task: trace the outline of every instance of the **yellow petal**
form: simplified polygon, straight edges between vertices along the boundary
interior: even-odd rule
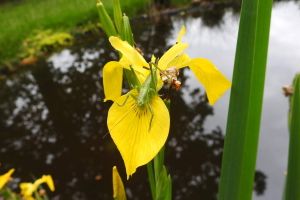
[[[183,42],[182,41],[182,39],[186,32],[186,30],[185,26],[182,26],[180,32],[178,34],[177,39],[177,43]]]
[[[22,200],[37,200],[31,196],[25,196],[27,197],[23,197]]]
[[[121,96],[122,89],[123,71],[122,65],[119,62],[115,61],[111,61],[107,63],[106,63],[103,69],[103,82],[105,98],[105,101],[110,100],[114,101],[117,98]]]
[[[160,79],[160,75],[159,77],[158,75],[157,84],[156,90],[158,91],[162,88],[164,84],[161,78]]]
[[[53,192],[55,189],[53,180],[51,175],[44,175],[42,178],[44,182],[48,185],[49,189]]]
[[[198,80],[204,87],[206,91],[209,102],[212,106],[231,86],[231,82],[215,67],[213,63],[206,59],[200,58],[196,58],[191,60],[189,64],[189,66],[193,72],[196,76]]]
[[[4,186],[11,178],[11,174],[12,175],[15,169],[10,169],[9,171],[4,174],[0,176],[0,191]]]
[[[122,53],[122,55],[126,57],[127,60],[133,65],[142,67],[143,66],[148,66],[148,64],[143,57],[135,48],[128,44],[128,42],[124,41],[123,41],[117,37],[113,36],[109,37],[109,39],[112,46],[117,50]]]
[[[20,185],[21,193],[22,197],[31,197],[33,193],[36,189],[36,186],[34,184],[25,182],[26,183],[21,183]]]
[[[132,65],[129,60],[126,59],[126,57],[122,56],[120,60],[119,59],[119,63],[125,68],[128,69],[130,69],[131,64]]]
[[[132,66],[132,68],[135,72],[141,84],[142,83],[143,83],[147,77],[150,71],[140,66],[137,66],[130,64],[130,62],[126,59],[127,58],[123,56],[120,60],[119,63],[126,69],[131,70],[130,66],[131,68]]]
[[[120,152],[125,164],[127,176],[128,179],[133,174],[138,167],[146,164],[153,159],[165,143],[169,132],[170,122],[170,118],[168,110],[163,101],[159,96],[154,96],[150,104],[153,112],[152,116],[150,109],[146,107],[142,108],[137,106],[136,101],[131,95],[136,95],[132,90],[131,92],[120,97],[111,107],[108,113],[108,119],[107,121],[110,134],[117,147]]]
[[[183,54],[181,55],[180,55],[175,58],[168,64],[168,68],[171,67],[176,67],[178,69],[188,66],[188,65],[191,60],[191,59],[187,54]]]
[[[115,61],[111,61],[105,64],[103,68],[103,82],[105,98],[104,102],[105,101],[110,100],[114,101],[116,98],[120,97],[122,92],[123,72],[123,68],[126,69],[130,69],[127,61],[126,58],[122,58],[119,62]],[[140,83],[143,83],[146,79],[149,73],[149,70],[139,67],[133,65],[130,67],[132,67],[136,74],[138,79],[139,79]]]
[[[144,82],[148,76],[150,72],[149,70],[143,70],[141,73],[141,70],[137,71],[138,70],[134,70],[136,74],[138,79],[139,79],[139,81],[141,84],[144,83]],[[137,68],[132,68],[135,69]]]
[[[151,62],[154,63],[156,62],[156,58],[154,54],[151,56]]]
[[[38,188],[41,184],[46,183],[51,191],[53,191],[55,190],[53,180],[51,176],[49,175],[43,175],[41,178],[37,179],[34,183],[30,183],[26,182],[20,184],[21,193],[22,197],[26,200],[28,200],[32,199],[32,195]]]
[[[113,168],[113,196],[114,200],[126,200],[126,195],[123,183],[121,178],[115,165]]]
[[[163,70],[167,69],[168,66],[170,62],[183,52],[188,46],[186,43],[178,43],[174,45],[166,52],[164,54],[160,59],[158,63],[158,65],[159,69]]]

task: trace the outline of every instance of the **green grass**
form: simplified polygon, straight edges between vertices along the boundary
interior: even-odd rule
[[[79,24],[91,19],[98,20],[96,5],[96,0],[24,0],[19,3],[8,3],[0,5],[0,61],[13,59],[20,51],[22,43],[34,30],[52,29],[69,30]],[[131,15],[142,9],[143,7],[147,6],[150,0],[122,0],[122,6],[124,11]],[[112,6],[109,0],[102,0],[108,7]]]

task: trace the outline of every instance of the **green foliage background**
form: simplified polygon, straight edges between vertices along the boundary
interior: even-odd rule
[[[22,1],[5,3],[0,5],[0,61],[13,58],[20,50],[23,42],[33,31],[38,30],[52,29],[53,30],[68,31],[79,24],[84,24],[89,20],[97,20],[96,0],[71,0],[73,1],[65,0],[24,0]],[[139,11],[149,6],[150,0],[122,0],[122,7],[129,15],[133,15]],[[112,11],[112,1],[108,0],[102,1],[106,4],[110,11]]]

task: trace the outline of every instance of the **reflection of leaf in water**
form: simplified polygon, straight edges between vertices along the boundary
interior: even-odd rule
[[[267,176],[262,172],[258,170],[255,173],[254,189],[257,195],[263,195],[265,190],[266,190],[266,180]]]

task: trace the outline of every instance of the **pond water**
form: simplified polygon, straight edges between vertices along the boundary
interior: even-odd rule
[[[102,103],[103,95],[101,68],[107,61],[117,59],[117,54],[113,52],[103,35],[92,36],[80,37],[78,44],[53,55],[49,59],[40,61],[29,69],[24,70],[1,81],[0,88],[0,154],[1,172],[12,167],[16,168],[15,178],[11,186],[16,188],[17,182],[33,180],[46,172],[53,175],[57,190],[50,196],[54,199],[112,199],[111,174],[112,166],[116,165],[125,181],[124,166],[120,155],[110,137],[106,125],[106,118],[110,103]],[[207,103],[203,90],[191,73],[187,69],[180,75],[183,86],[179,92],[171,94],[171,129],[166,150],[166,164],[172,176],[174,186],[173,191],[174,199],[216,199],[229,97],[229,92],[212,108]],[[254,192],[254,199],[276,200],[281,199],[287,160],[288,142],[287,115],[289,103],[280,90],[283,85],[291,83],[293,76],[300,70],[300,5],[296,1],[274,3],[270,40],[269,57],[265,89],[263,115]],[[227,77],[231,78],[238,27],[238,14],[231,8],[218,7],[212,11],[195,7],[187,13],[163,17],[155,23],[145,19],[134,20],[134,30],[137,43],[149,59],[152,52],[159,56],[173,43],[182,24],[186,25],[188,31],[184,40],[190,44],[187,52],[194,57],[199,56],[211,59]],[[150,199],[146,170],[142,166],[125,185],[129,199]]]

